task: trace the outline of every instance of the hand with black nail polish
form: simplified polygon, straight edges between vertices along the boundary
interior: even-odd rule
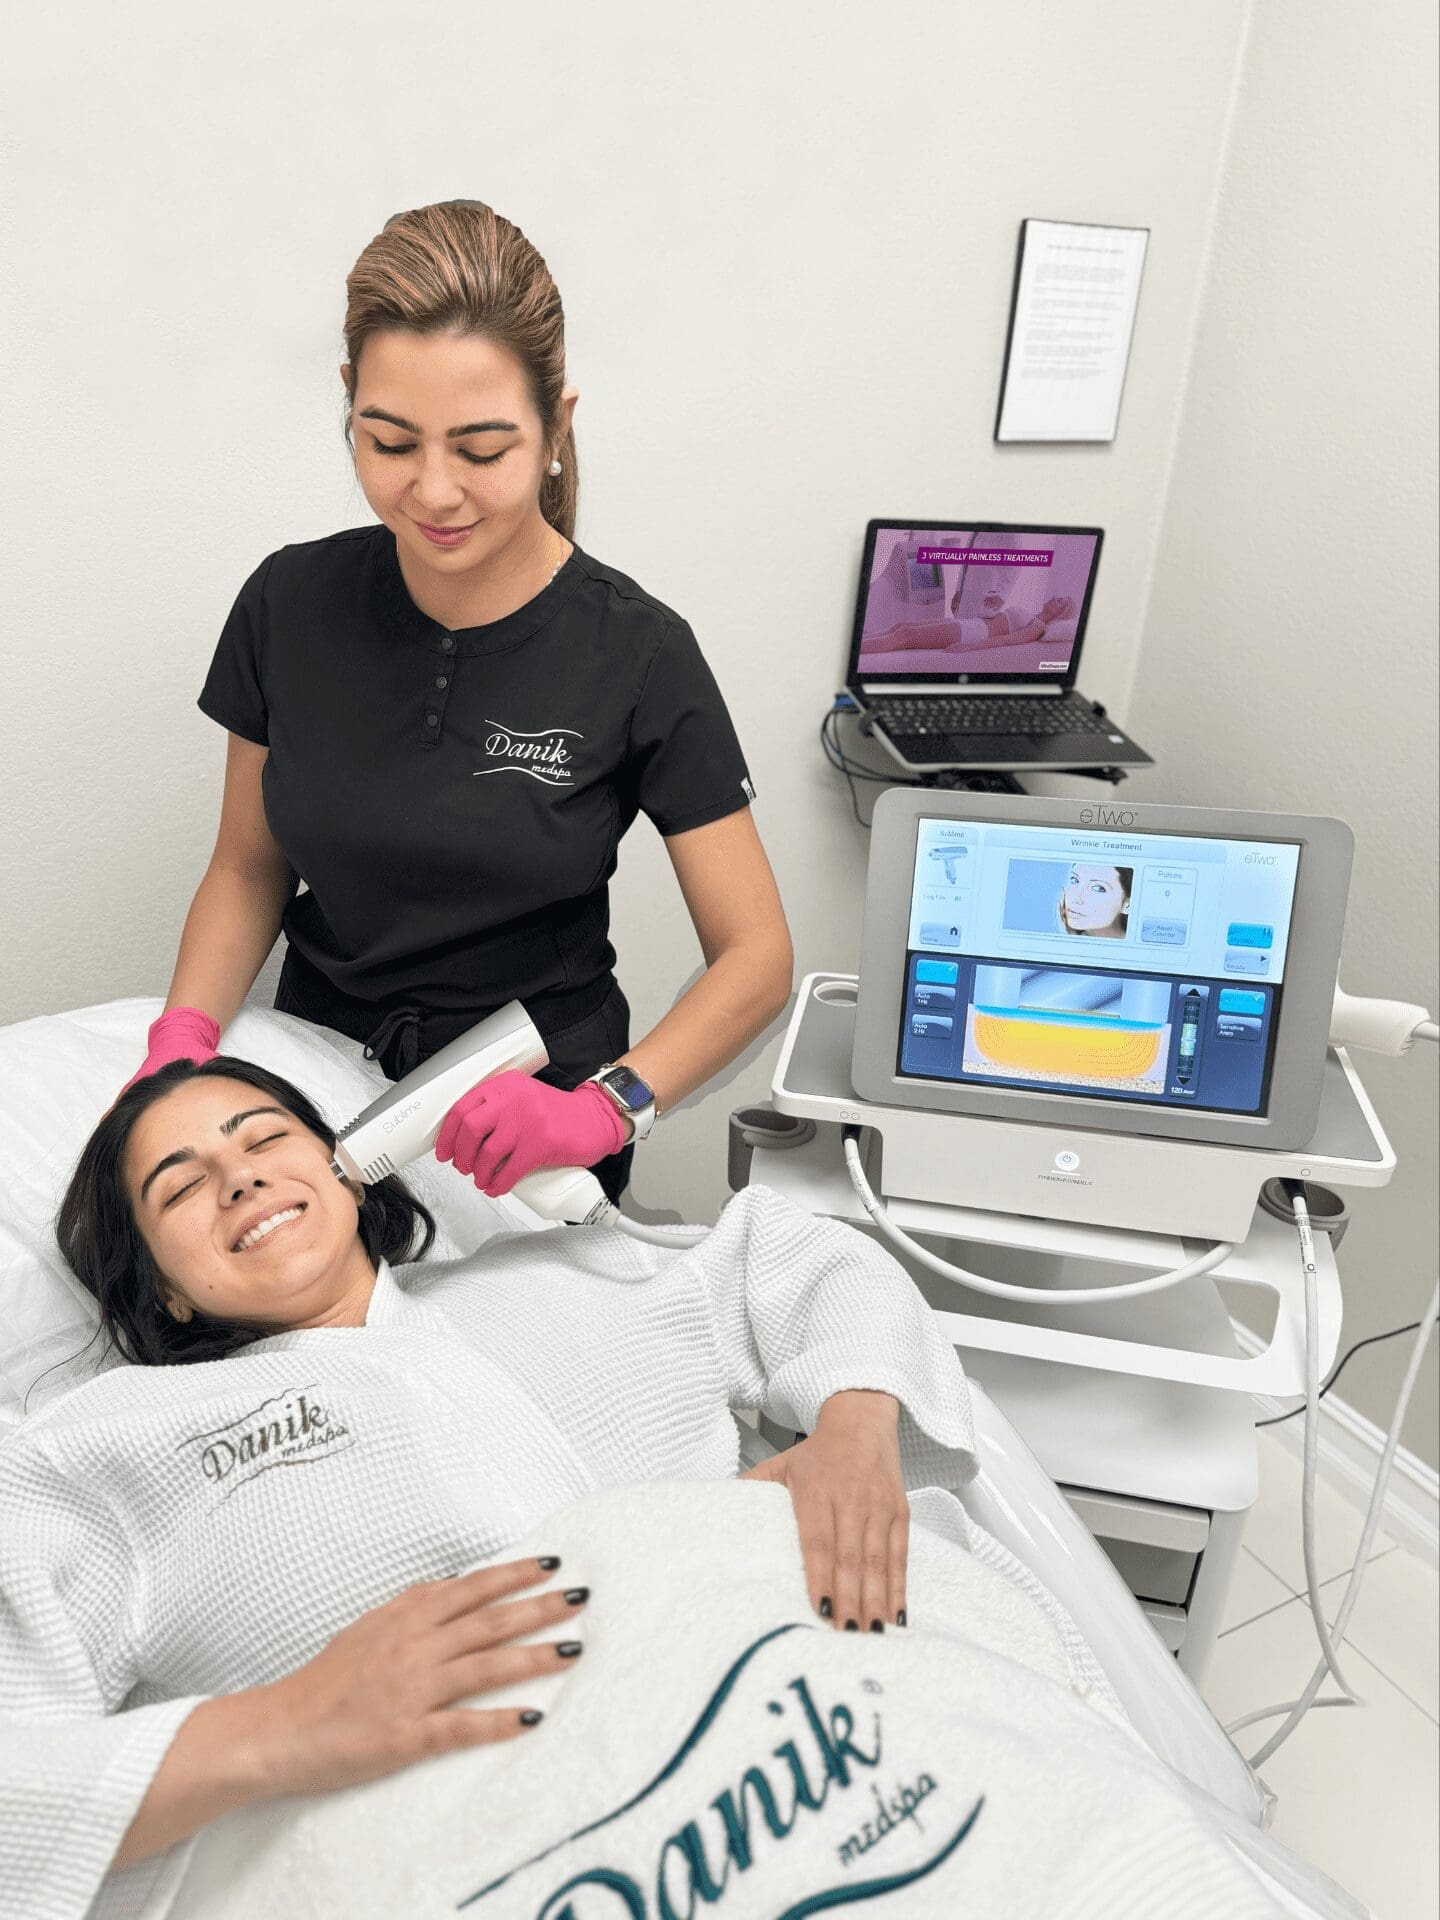
[[[432,1754],[515,1738],[542,1718],[534,1708],[485,1709],[484,1694],[557,1671],[558,1663],[575,1660],[583,1648],[579,1640],[521,1642],[562,1620],[568,1625],[590,1594],[585,1587],[527,1595],[560,1564],[549,1557],[485,1567],[463,1576],[415,1585],[341,1629],[319,1654],[284,1678],[252,1691],[263,1711],[267,1796],[333,1790],[384,1776]]]
[[[794,1507],[812,1604],[821,1618],[858,1630],[860,1621],[875,1622],[874,1631],[904,1615],[909,1513],[899,1451],[897,1399],[880,1391],[850,1390],[834,1394],[823,1403],[812,1434],[797,1445],[761,1463],[743,1477],[786,1485]]]

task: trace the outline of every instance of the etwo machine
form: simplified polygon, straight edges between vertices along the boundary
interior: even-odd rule
[[[1303,1700],[1245,1717],[1284,1719],[1254,1760],[1274,1751],[1330,1674],[1345,1688],[1335,1650],[1353,1607],[1405,1406],[1440,1301],[1433,1293],[1414,1348],[1359,1559],[1333,1634],[1321,1612],[1312,1539],[1318,1384],[1337,1352],[1343,1302],[1327,1224],[1344,1213],[1333,1188],[1384,1186],[1395,1158],[1347,1055],[1331,1036],[1401,1051],[1415,1035],[1436,1036],[1423,1008],[1351,1000],[1335,986],[1353,843],[1337,820],[1215,810],[895,789],[875,809],[860,976],[810,974],[803,983],[773,1082],[774,1110],[741,1115],[750,1174],[813,1210],[871,1225],[909,1268],[965,1360],[1088,1522],[1193,1678],[1211,1652],[1258,1465],[1249,1395],[1305,1395],[1307,1419],[1303,1525],[1307,1581],[1323,1657]],[[1269,1292],[1275,1329],[1246,1355],[1216,1282]]]
[[[1320,1607],[1313,1548],[1316,1398],[1338,1343],[1342,1299],[1327,1223],[1335,1186],[1383,1186],[1395,1158],[1339,1040],[1397,1052],[1437,1031],[1422,1007],[1349,999],[1335,985],[1352,843],[1338,821],[1156,806],[1119,809],[1058,800],[891,790],[876,808],[860,976],[810,974],[803,983],[774,1079],[774,1111],[737,1116],[757,1175],[811,1210],[873,1224],[909,1266],[968,1365],[1072,1498],[1193,1677],[1204,1669],[1256,1476],[1249,1394],[1306,1395],[1304,1531],[1307,1582],[1323,1656],[1301,1700],[1245,1719],[1287,1718],[1253,1760],[1272,1752],[1315,1698],[1327,1671],[1344,1687],[1335,1651],[1354,1606],[1406,1406],[1440,1302],[1433,1292],[1410,1358],[1353,1573],[1332,1634]],[[333,1171],[347,1182],[380,1180],[431,1149],[453,1100],[492,1074],[543,1068],[545,1046],[518,1002],[501,1010],[382,1094],[337,1137]],[[540,1216],[681,1247],[701,1236],[623,1217],[585,1169],[532,1173],[514,1193]],[[1214,1281],[1272,1290],[1275,1331],[1259,1356],[1243,1358]],[[929,1239],[983,1259],[986,1273],[934,1253]],[[956,1289],[989,1299],[987,1312],[956,1311]]]

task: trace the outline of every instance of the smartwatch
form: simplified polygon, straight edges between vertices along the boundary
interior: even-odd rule
[[[651,1130],[657,1116],[657,1105],[653,1089],[628,1066],[608,1064],[589,1077],[632,1124],[632,1139],[637,1141],[645,1138]]]

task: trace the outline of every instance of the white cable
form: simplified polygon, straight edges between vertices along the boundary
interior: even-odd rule
[[[1291,1201],[1300,1248],[1304,1285],[1305,1339],[1305,1416],[1302,1484],[1302,1543],[1308,1598],[1326,1667],[1344,1694],[1354,1699],[1356,1693],[1339,1669],[1336,1647],[1324,1616],[1315,1552],[1315,1492],[1318,1458],[1319,1400],[1320,1380],[1317,1271],[1307,1202],[1298,1184],[1285,1183]]]
[[[1364,1048],[1396,1057],[1406,1054],[1416,1038],[1435,1039],[1440,1035],[1424,1004],[1348,995],[1337,983],[1332,1003],[1329,1033],[1330,1044]]]
[[[1288,1702],[1252,1711],[1227,1724],[1224,1729],[1227,1735],[1232,1735],[1256,1723],[1283,1715],[1289,1712],[1293,1703]],[[1318,1698],[1311,1703],[1313,1709],[1333,1707],[1353,1707],[1362,1704],[1356,1697],[1347,1695]]]
[[[703,1227],[649,1225],[627,1218],[605,1195],[596,1176],[587,1169],[571,1167],[537,1169],[518,1183],[512,1192],[532,1212],[555,1223],[576,1226],[614,1226],[637,1240],[677,1250],[698,1244],[711,1229]]]
[[[1359,1595],[1407,1411],[1428,1342],[1440,1316],[1440,1282],[1436,1284],[1415,1337],[1372,1490],[1356,1558],[1335,1620],[1334,1641],[1342,1644],[1348,1623]],[[1284,1725],[1249,1759],[1249,1766],[1258,1769],[1294,1730],[1311,1706],[1319,1703],[1316,1698],[1328,1669],[1322,1658],[1300,1698],[1290,1704]],[[1270,1717],[1283,1709],[1272,1707],[1235,1724],[1236,1728],[1258,1717]]]
[[[1231,1243],[1220,1242],[1181,1267],[1146,1279],[1105,1287],[1075,1289],[1031,1286],[1000,1282],[952,1264],[931,1253],[892,1222],[867,1181],[858,1151],[858,1129],[848,1126],[843,1129],[845,1160],[851,1183],[868,1216],[887,1239],[930,1270],[984,1294],[1017,1301],[1042,1300],[1053,1306],[1076,1306],[1128,1298],[1159,1291],[1215,1269],[1233,1250]]]
[[[610,1204],[607,1212],[596,1215],[589,1224],[604,1224],[618,1229],[632,1238],[649,1244],[676,1249],[681,1249],[697,1245],[706,1238],[711,1229],[704,1227],[643,1223],[622,1214],[618,1208]]]

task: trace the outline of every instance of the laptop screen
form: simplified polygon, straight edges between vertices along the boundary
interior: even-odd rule
[[[865,681],[979,684],[994,681],[1068,685],[1073,681],[1102,539],[1099,529],[1000,526],[981,522],[914,527],[886,521],[869,524],[848,676],[852,684]]]

